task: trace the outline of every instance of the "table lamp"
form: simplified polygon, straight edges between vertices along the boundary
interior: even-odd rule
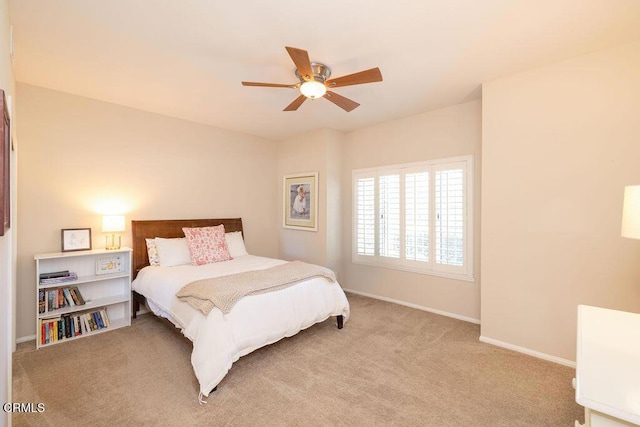
[[[640,239],[640,185],[625,186],[621,234],[621,236],[629,238]]]
[[[109,236],[105,236],[105,250],[117,250],[121,248],[121,236],[114,233],[125,232],[125,219],[124,215],[103,215],[102,232],[105,233],[113,233]],[[115,241],[117,236],[117,242]]]

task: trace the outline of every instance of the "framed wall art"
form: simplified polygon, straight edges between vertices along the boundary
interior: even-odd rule
[[[61,240],[62,252],[91,250],[91,228],[77,228],[73,229],[61,229]]]
[[[283,194],[284,210],[283,227],[286,228],[310,231],[317,231],[318,193],[318,172],[285,175],[283,181]]]

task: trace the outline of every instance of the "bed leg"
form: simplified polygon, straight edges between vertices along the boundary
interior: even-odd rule
[[[132,291],[132,311],[131,316],[133,320],[137,317],[137,313],[140,309],[141,304],[145,304],[147,302],[146,301],[145,297],[138,293],[134,291]]]
[[[342,329],[344,324],[344,319],[343,315],[338,315],[336,319],[337,319],[337,327],[338,329]]]

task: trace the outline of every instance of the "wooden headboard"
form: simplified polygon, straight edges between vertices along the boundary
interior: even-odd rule
[[[149,263],[145,239],[158,237],[167,238],[171,238],[184,237],[182,227],[198,227],[215,226],[223,224],[226,232],[243,231],[242,222],[242,218],[230,218],[226,219],[196,219],[174,220],[152,220],[132,221],[133,255],[133,279],[142,268],[149,265]]]

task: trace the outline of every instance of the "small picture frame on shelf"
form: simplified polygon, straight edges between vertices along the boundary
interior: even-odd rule
[[[115,273],[120,273],[124,271],[124,267],[121,256],[118,255],[116,256],[103,257],[96,260],[96,275],[101,275]]]
[[[91,228],[76,228],[72,229],[61,229],[61,242],[62,252],[76,251],[91,250],[92,246],[91,241]]]

